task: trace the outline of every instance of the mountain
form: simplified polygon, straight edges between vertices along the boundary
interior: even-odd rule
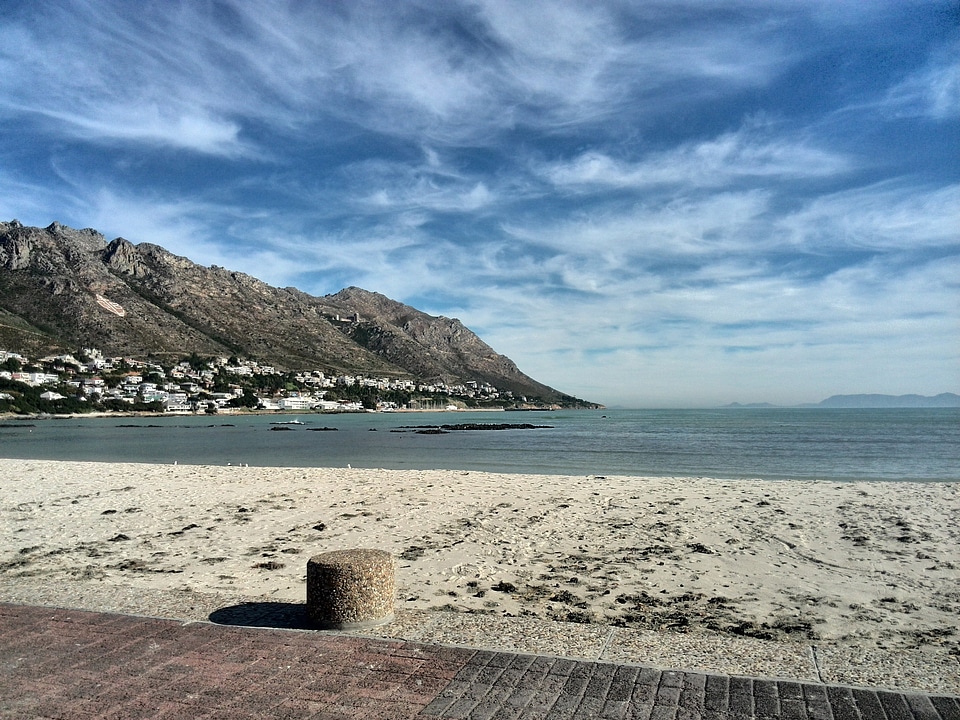
[[[892,395],[876,394],[834,395],[813,406],[815,407],[834,408],[925,408],[948,407],[960,407],[960,395],[952,393],[942,393],[935,396],[924,396],[913,394],[896,396]]]
[[[92,229],[75,230],[55,222],[46,228],[26,227],[15,221],[0,223],[0,348],[40,355],[94,346],[107,354],[174,362],[188,355],[249,357],[285,370],[319,369],[332,374],[357,374],[400,377],[451,384],[475,381],[548,403],[589,406],[523,374],[511,359],[499,354],[456,319],[431,316],[380,294],[353,287],[319,298],[292,288],[276,288],[248,275],[215,266],[204,267],[150,243],[135,244],[119,237],[108,243],[103,235]]]
[[[931,408],[944,407],[953,408],[960,407],[960,395],[952,393],[942,393],[935,396],[923,396],[915,394],[902,395],[898,396],[879,394],[866,394],[834,395],[818,403],[808,403],[792,406],[778,406],[767,403],[758,403],[742,404],[736,402],[721,406],[728,409],[745,408],[769,408],[786,407],[809,408]]]

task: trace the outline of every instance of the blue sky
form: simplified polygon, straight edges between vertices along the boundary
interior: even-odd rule
[[[844,393],[960,393],[960,11],[954,1],[718,0],[373,2],[4,0],[0,22],[0,218],[44,226],[53,221],[163,246],[204,265],[216,264],[320,296],[356,284],[435,314],[458,318],[534,378],[587,400],[634,407],[710,406],[735,401],[792,404]]]

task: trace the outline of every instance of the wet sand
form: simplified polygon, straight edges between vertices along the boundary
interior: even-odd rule
[[[833,644],[853,642],[887,648],[947,647],[960,655],[960,483],[855,483],[665,478],[516,475],[455,471],[227,467],[0,460],[0,580],[69,588],[72,581],[147,590],[188,590],[230,597],[303,602],[307,558],[330,549],[380,547],[397,555],[398,608],[517,616],[657,630]]]

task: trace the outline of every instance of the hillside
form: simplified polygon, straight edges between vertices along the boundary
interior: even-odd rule
[[[432,316],[379,294],[353,287],[319,298],[292,288],[276,288],[248,275],[215,266],[204,267],[150,243],[133,244],[120,237],[108,243],[103,235],[92,229],[77,230],[55,223],[46,228],[26,227],[15,221],[0,223],[0,347],[35,355],[95,346],[107,354],[166,362],[192,354],[248,357],[288,370],[318,369],[333,374],[345,373],[412,378],[451,384],[478,381],[539,401],[567,406],[587,405],[523,374],[511,359],[499,354],[456,319]]]
[[[859,394],[835,395],[816,403],[805,403],[791,407],[808,408],[837,408],[846,409],[869,408],[955,408],[960,407],[960,397],[956,394],[947,392],[932,396],[924,396],[916,394],[899,395],[875,394]],[[735,402],[722,407],[732,409],[743,408],[747,409],[787,407],[791,406],[778,406],[768,403],[755,403],[743,404]]]
[[[960,407],[960,396],[953,393],[942,393],[935,396],[924,396],[913,394],[896,396],[880,394],[835,395],[818,403],[816,407],[833,408],[925,408],[948,407]]]

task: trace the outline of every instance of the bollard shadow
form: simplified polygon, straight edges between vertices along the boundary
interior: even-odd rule
[[[317,629],[308,616],[305,604],[299,603],[273,602],[248,602],[218,609],[209,614],[209,620],[215,624],[251,627],[263,627],[283,629],[313,630]]]

